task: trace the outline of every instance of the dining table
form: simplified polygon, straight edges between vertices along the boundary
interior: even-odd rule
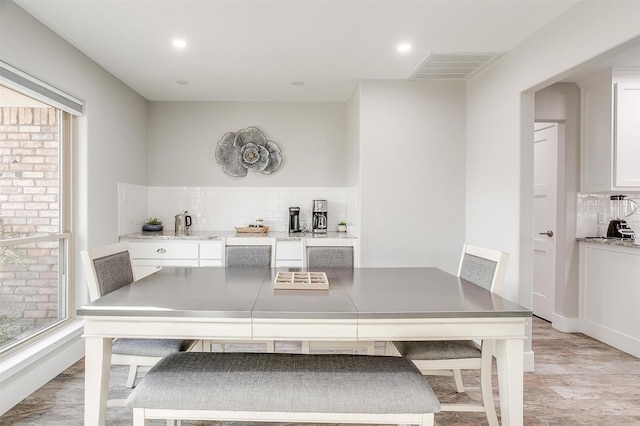
[[[85,425],[104,425],[109,385],[112,339],[117,338],[164,338],[235,341],[394,341],[484,339],[495,339],[495,354],[497,369],[502,425],[523,425],[523,341],[526,337],[525,328],[532,311],[454,275],[433,267],[346,268],[322,269],[328,281],[328,289],[278,289],[274,283],[279,272],[310,272],[299,268],[166,267],[77,309],[77,315],[84,319],[85,359]]]

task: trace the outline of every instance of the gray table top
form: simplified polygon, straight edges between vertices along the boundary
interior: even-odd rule
[[[459,278],[434,268],[363,268],[326,270],[330,285],[329,290],[274,290],[274,277],[278,270],[301,270],[296,268],[255,269],[167,267],[132,284],[111,293],[77,310],[78,316],[141,316],[164,317],[257,318],[281,318],[286,319],[307,318],[330,319],[422,318],[531,317],[531,310],[513,303]]]

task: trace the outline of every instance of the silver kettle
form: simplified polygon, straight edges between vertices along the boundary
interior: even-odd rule
[[[175,216],[175,232],[178,233],[186,233],[191,225],[192,224],[192,220],[191,216],[187,215],[187,211],[185,211],[184,214],[179,214]]]

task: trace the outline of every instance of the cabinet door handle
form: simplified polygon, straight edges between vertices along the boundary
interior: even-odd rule
[[[545,235],[549,237],[553,237],[554,234],[553,231],[549,230],[548,231],[539,233],[539,235]]]
[[[160,249],[157,249],[157,253],[166,253],[166,249],[162,248],[158,248]]]

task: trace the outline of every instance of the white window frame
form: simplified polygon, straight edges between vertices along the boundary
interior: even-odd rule
[[[49,325],[36,330],[0,350],[0,361],[37,343],[75,321],[75,288],[73,256],[72,219],[72,163],[73,117],[82,114],[83,102],[5,63],[0,60],[0,84],[26,96],[33,98],[57,109],[59,116],[59,174],[58,178],[59,192],[59,223],[58,232],[49,235],[22,237],[0,240],[0,247],[15,246],[32,243],[51,241],[59,241],[58,277],[59,281],[58,307],[60,319]]]

